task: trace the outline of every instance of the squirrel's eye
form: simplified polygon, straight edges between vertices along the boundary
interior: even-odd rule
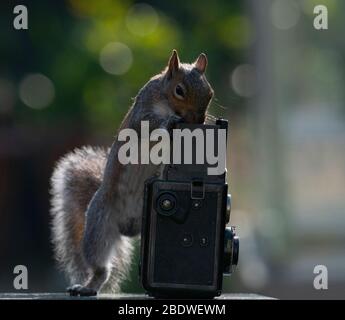
[[[178,84],[175,89],[175,96],[179,99],[183,99],[184,97],[184,91],[181,85]]]

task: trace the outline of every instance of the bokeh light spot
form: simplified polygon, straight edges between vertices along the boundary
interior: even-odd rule
[[[44,75],[39,73],[35,74],[30,74],[23,78],[19,86],[19,95],[22,102],[29,107],[36,109],[42,109],[48,106],[53,100],[55,96],[55,90],[54,85],[50,79]]]
[[[236,67],[232,73],[230,77],[230,82],[231,86],[236,93],[240,96],[245,97],[250,97],[255,93],[256,89],[256,72],[254,67],[248,64],[244,64]]]
[[[121,75],[127,72],[131,66],[133,61],[133,57],[132,52],[130,48],[124,44],[119,42],[113,42],[108,44],[101,50],[100,57],[100,63],[103,69],[107,72],[111,74],[117,75]]]
[[[219,36],[223,42],[231,48],[235,48],[240,49],[248,47],[252,42],[255,36],[253,27],[251,21],[245,16],[235,15],[230,17],[219,22],[218,28],[219,32]]]
[[[287,0],[275,0],[271,7],[271,15],[272,23],[275,27],[279,29],[286,30],[291,28],[295,26],[298,22],[301,14],[300,7],[295,0],[285,1]]]
[[[154,32],[157,27],[159,20],[158,15],[156,11],[152,6],[143,3],[141,4],[137,4],[131,7],[127,15],[126,20],[126,24],[129,31],[136,35],[141,36],[146,36]]]

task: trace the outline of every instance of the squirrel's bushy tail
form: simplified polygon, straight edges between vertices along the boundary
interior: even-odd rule
[[[73,151],[65,156],[58,162],[51,179],[51,195],[52,241],[56,258],[60,266],[67,274],[72,285],[76,283],[82,284],[86,283],[89,277],[89,270],[83,258],[82,243],[84,229],[86,209],[92,197],[99,187],[101,183],[108,153],[106,149],[88,147],[84,147]],[[116,257],[112,260],[112,270],[111,275],[103,288],[102,292],[113,292],[118,291],[121,280],[125,277],[130,266],[132,250],[132,239],[122,236],[116,245],[117,249]]]

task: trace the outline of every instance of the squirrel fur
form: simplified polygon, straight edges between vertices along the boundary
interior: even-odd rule
[[[149,164],[134,164],[122,165],[118,159],[118,152],[121,142],[116,139],[109,149],[90,147],[79,148],[68,154],[58,161],[51,179],[51,195],[52,239],[56,260],[68,276],[71,286],[67,291],[72,295],[95,295],[100,292],[119,292],[121,282],[126,276],[130,266],[133,249],[132,238],[140,233],[144,184],[146,180],[160,172],[160,166]],[[177,122],[200,123],[205,122],[206,112],[213,95],[213,91],[205,76],[207,61],[206,54],[201,54],[193,64],[181,64],[176,50],[174,50],[165,69],[159,74],[151,78],[139,92],[118,130],[131,128],[139,132],[141,121],[149,121],[150,131],[157,128],[171,129]]]

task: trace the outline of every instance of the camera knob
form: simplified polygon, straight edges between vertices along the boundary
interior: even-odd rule
[[[229,275],[233,273],[234,269],[234,267],[238,264],[239,252],[239,239],[235,232],[235,227],[227,227],[225,230],[224,239],[224,243],[223,272],[224,275]]]
[[[228,194],[227,196],[226,211],[226,216],[225,221],[226,219],[226,224],[229,223],[230,219],[231,207],[231,194]]]

